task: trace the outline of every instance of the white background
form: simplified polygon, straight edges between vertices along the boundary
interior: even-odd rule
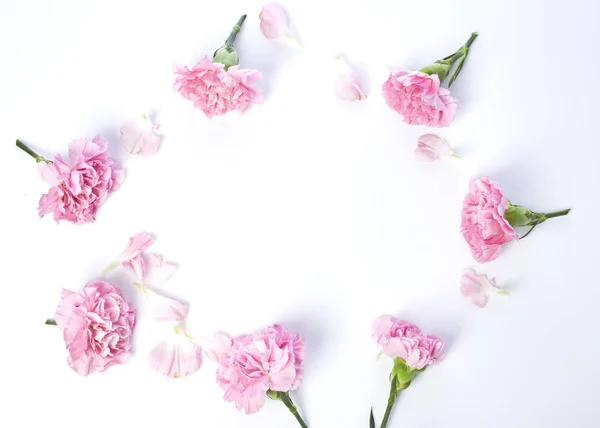
[[[2,296],[0,315],[3,402],[0,423],[4,427],[296,427],[296,422],[281,404],[269,401],[259,413],[247,417],[224,400],[215,379],[215,365],[207,359],[198,374],[174,381],[152,372],[147,363],[148,350],[163,337],[163,331],[145,316],[141,298],[128,288],[127,296],[139,305],[134,357],[129,363],[83,379],[68,367],[61,332],[42,323],[53,315],[62,288],[79,289],[120,253],[130,236],[145,229],[157,237],[153,249],[180,265],[167,290],[192,304],[187,326],[197,336],[223,330],[235,335],[252,332],[277,322],[307,337],[306,381],[293,396],[310,427],[367,427],[370,405],[381,421],[388,392],[389,359],[376,360],[377,350],[370,337],[371,320],[384,312],[406,318],[445,338],[448,357],[422,375],[401,396],[389,427],[499,428],[512,427],[599,427],[600,286],[594,271],[598,253],[598,156],[600,3],[593,1],[442,0],[286,1],[286,6],[305,49],[263,38],[257,18],[263,3],[252,0],[203,1],[3,1],[0,7],[0,88]],[[110,196],[93,224],[78,226],[37,218],[37,203],[47,188],[36,173],[34,160],[13,146],[16,137],[27,141],[43,155],[66,154],[69,140],[102,133],[112,142],[111,153],[123,160],[128,175],[121,189]],[[417,137],[429,130],[406,125],[384,103],[380,91],[389,64],[418,69],[457,50],[474,30],[481,33],[452,92],[462,102],[454,124],[438,131],[465,158],[432,164],[416,163],[413,153]],[[242,13],[249,15],[236,44],[243,67],[262,70],[265,103],[240,116],[236,113],[210,120],[171,90],[176,63],[193,63],[218,48]],[[573,207],[570,216],[546,222],[524,240],[506,246],[498,260],[482,266],[474,262],[459,231],[461,205],[471,175],[492,175],[514,202],[542,212]],[[148,112],[165,136],[159,154],[149,159],[126,157],[118,145],[118,130],[124,122]],[[485,310],[471,305],[458,292],[461,273],[468,266],[494,277],[512,296],[494,296]],[[343,103],[333,96],[334,55],[340,53],[356,66],[370,97],[365,102]]]

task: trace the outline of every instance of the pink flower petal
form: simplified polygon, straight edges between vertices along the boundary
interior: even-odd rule
[[[148,117],[144,115],[144,117],[136,119],[125,124],[121,127],[120,134],[120,138],[123,145],[127,152],[134,155],[139,155],[142,157],[148,157],[154,155],[158,150],[160,145],[161,137],[157,135],[155,131],[158,127],[153,125]]]
[[[474,304],[482,308],[486,306],[488,298],[487,292],[496,289],[495,279],[493,277],[490,281],[486,275],[479,275],[472,268],[467,268],[463,273],[460,289],[461,293],[466,297]]]
[[[201,348],[188,340],[182,336],[178,336],[174,341],[165,341],[161,342],[150,352],[149,361],[151,367],[159,373],[171,378],[181,378],[192,374],[198,371],[202,364],[202,355]]]
[[[351,69],[343,59],[342,57],[336,55],[335,59],[339,61],[341,68],[335,84],[335,92],[338,97],[339,98],[346,101],[350,101],[363,100],[367,98],[361,85]]]
[[[151,308],[151,316],[156,320],[162,322],[182,322],[187,316],[189,308],[188,309],[188,304],[159,294],[149,290],[145,289],[149,291],[148,296]]]
[[[454,154],[447,142],[439,136],[432,134],[425,134],[418,138],[418,146],[415,150],[415,156],[418,161],[429,162],[440,159],[443,157],[453,156]]]
[[[282,5],[278,3],[271,3],[263,7],[263,8],[259,15],[260,21],[260,28],[263,34],[269,39],[278,38],[289,34],[288,17]]]
[[[144,251],[152,245],[153,239],[151,235],[145,232],[141,232],[130,238],[129,242],[125,250],[120,255],[117,260],[122,263],[130,260],[137,257]]]
[[[223,355],[229,352],[232,344],[232,340],[230,336],[224,333],[218,332],[204,342],[203,349],[207,356],[212,360],[216,362],[219,362]]]

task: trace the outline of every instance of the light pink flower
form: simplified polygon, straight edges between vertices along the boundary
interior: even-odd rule
[[[347,101],[363,100],[367,98],[366,94],[365,94],[361,84],[351,68],[348,65],[341,56],[336,56],[335,58],[340,64],[340,69],[335,86],[335,94],[341,99]]]
[[[289,37],[300,44],[297,38],[291,31],[289,27],[289,18],[285,10],[281,4],[277,3],[270,3],[263,7],[259,15],[260,21],[260,29],[267,39],[272,39],[279,38],[284,36]]]
[[[501,290],[497,288],[495,278],[490,279],[484,274],[478,275],[471,267],[464,270],[461,280],[460,292],[474,304],[482,308],[486,306],[488,298],[488,294],[494,292],[505,295],[508,294],[505,290]]]
[[[289,332],[280,326],[276,325],[256,334],[240,336],[233,339],[229,352],[220,358],[217,374],[217,381],[225,392],[224,399],[231,402],[235,402],[238,410],[244,409],[246,413],[254,413],[262,407],[268,390],[285,392],[294,390],[300,385],[303,375],[303,369],[302,364],[305,356],[304,339],[300,339],[298,334]]]
[[[433,134],[426,134],[419,137],[418,142],[418,146],[414,151],[416,159],[420,161],[427,162],[438,160],[444,157],[459,157],[451,149],[447,142],[442,138]]]
[[[198,371],[202,364],[202,348],[191,341],[183,334],[179,334],[177,329],[182,329],[176,326],[176,330],[177,335],[174,340],[161,342],[150,352],[149,361],[150,366],[159,373],[165,375],[170,378],[181,378],[192,374]]]
[[[210,118],[216,115],[221,115],[234,110],[242,112],[252,103],[257,104],[262,104],[262,91],[251,84],[263,76],[258,70],[241,69],[236,65],[229,67],[228,71],[224,71],[224,65],[220,63],[214,63],[206,57],[191,68],[182,65],[176,69],[176,81],[174,87],[183,97],[193,102],[195,107],[201,110]]]
[[[373,324],[372,333],[374,341],[380,345],[383,353],[392,358],[399,358],[403,360],[409,368],[419,370],[429,365],[437,363],[443,356],[444,345],[441,339],[433,335],[424,335],[421,330],[417,326],[406,321],[402,321],[390,316],[383,315],[376,319]]]
[[[98,135],[91,141],[84,139],[74,140],[69,145],[69,163],[65,162],[60,155],[56,155],[52,163],[38,162],[37,168],[43,180],[47,182],[51,187],[48,193],[43,195],[39,202],[39,210],[40,218],[51,212],[56,221],[64,220],[79,224],[94,222],[97,211],[105,200],[108,194],[117,190],[124,178],[124,172],[108,155],[107,151],[108,143],[104,137]]]
[[[404,122],[416,125],[424,125],[432,127],[444,127],[449,125],[454,119],[458,106],[458,101],[451,96],[449,90],[441,87],[439,78],[437,74],[429,75],[422,72],[408,71],[401,68],[391,67],[391,75],[383,85],[383,95],[387,105],[402,115]]]
[[[68,290],[63,290],[62,299],[56,310],[56,322],[58,327],[63,330],[64,339],[69,355],[67,360],[70,367],[79,374],[83,376],[96,372],[102,372],[114,365],[126,363],[131,356],[131,340],[135,322],[135,309],[125,301],[120,290],[115,286],[105,281],[95,280],[90,282],[80,292],[72,292]]]
[[[160,127],[153,124],[145,114],[143,117],[128,122],[121,127],[120,132],[120,138],[123,145],[127,152],[134,155],[139,155],[142,157],[148,157],[154,155],[159,149],[161,137],[157,135],[155,131]]]
[[[462,214],[461,231],[470,248],[472,256],[480,263],[492,261],[498,257],[501,247],[514,239],[518,239],[518,235],[504,217],[504,213],[508,207],[508,200],[499,186],[487,176],[480,178],[472,178],[470,182],[470,191],[464,199]]]

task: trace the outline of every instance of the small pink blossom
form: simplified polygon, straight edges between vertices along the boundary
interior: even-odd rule
[[[154,155],[159,149],[161,137],[155,133],[159,126],[153,124],[145,114],[143,117],[128,122],[121,127],[120,132],[120,138],[123,145],[127,152],[134,155],[139,155],[142,157],[148,157]]]
[[[40,218],[51,212],[56,221],[64,220],[78,224],[93,222],[98,210],[108,195],[118,189],[124,178],[124,172],[107,154],[108,143],[103,136],[98,135],[91,141],[84,139],[73,140],[69,145],[69,163],[65,162],[60,155],[56,155],[52,163],[41,162],[37,164],[37,168],[43,180],[47,182],[51,187],[48,193],[43,195],[39,202],[39,212]]]
[[[305,357],[304,339],[300,338],[298,334],[286,331],[283,327],[276,325],[256,334],[240,336],[233,339],[229,352],[220,358],[217,373],[217,381],[225,392],[224,399],[231,402],[235,402],[238,410],[244,409],[246,413],[255,413],[263,406],[267,390],[286,392],[294,390],[302,383],[303,371],[303,361]]]
[[[67,360],[70,367],[80,375],[85,376],[95,372],[102,372],[114,365],[126,363],[131,356],[131,340],[135,322],[135,309],[125,301],[119,288],[107,282],[99,280],[90,281],[80,292],[72,292],[68,290],[63,290],[62,299],[56,310],[56,322],[58,327],[63,330],[64,339],[69,355]]]
[[[470,182],[470,191],[465,198],[463,204],[461,227],[461,231],[470,248],[472,256],[479,262],[483,263],[491,261],[498,257],[501,247],[514,239],[518,239],[518,235],[513,228],[503,216],[508,206],[508,200],[499,186],[489,176],[481,178],[472,178]]]
[[[460,292],[474,304],[482,308],[486,306],[489,293],[495,292],[499,294],[509,294],[505,291],[497,288],[495,278],[490,279],[484,274],[478,275],[471,267],[464,270],[461,280]]]
[[[343,100],[348,101],[365,100],[367,97],[363,89],[361,84],[351,68],[348,65],[341,56],[336,56],[335,58],[340,64],[341,69],[339,71],[335,86],[335,92],[338,97]]]
[[[388,106],[398,112],[406,123],[416,125],[424,125],[432,127],[444,127],[449,125],[454,119],[458,106],[458,101],[451,96],[449,90],[441,87],[439,78],[437,74],[429,75],[423,72],[408,71],[401,68],[391,67],[391,75],[383,85],[383,96]]]
[[[261,104],[263,99],[261,90],[251,85],[263,76],[258,70],[240,69],[238,65],[230,66],[226,72],[222,63],[213,63],[207,56],[191,68],[184,65],[177,68],[175,73],[176,77],[174,88],[183,97],[193,102],[195,107],[203,111],[209,118],[235,110],[242,112],[251,104]]]
[[[416,159],[420,161],[427,162],[438,160],[444,157],[459,157],[451,149],[447,142],[439,136],[432,134],[426,134],[419,137],[418,142],[418,146],[414,151]]]
[[[259,15],[260,21],[260,29],[267,39],[272,39],[279,38],[284,36],[289,37],[299,44],[300,43],[289,27],[289,18],[285,10],[281,4],[277,3],[270,3],[263,7]]]
[[[383,353],[392,358],[399,358],[403,360],[409,368],[419,370],[429,365],[437,363],[443,356],[444,346],[443,342],[439,337],[432,335],[424,335],[419,327],[406,321],[402,321],[390,316],[383,315],[376,319],[373,324],[372,333],[374,341],[380,345]]]
[[[181,327],[175,327],[176,336],[173,340],[160,342],[156,347],[151,350],[149,358],[149,363],[152,369],[170,378],[181,378],[192,374],[198,371],[202,364],[202,349],[183,334],[180,334]]]

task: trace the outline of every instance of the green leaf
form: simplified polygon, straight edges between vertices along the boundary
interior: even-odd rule
[[[370,415],[370,428],[375,428],[375,422],[373,412],[373,408],[371,408]]]

